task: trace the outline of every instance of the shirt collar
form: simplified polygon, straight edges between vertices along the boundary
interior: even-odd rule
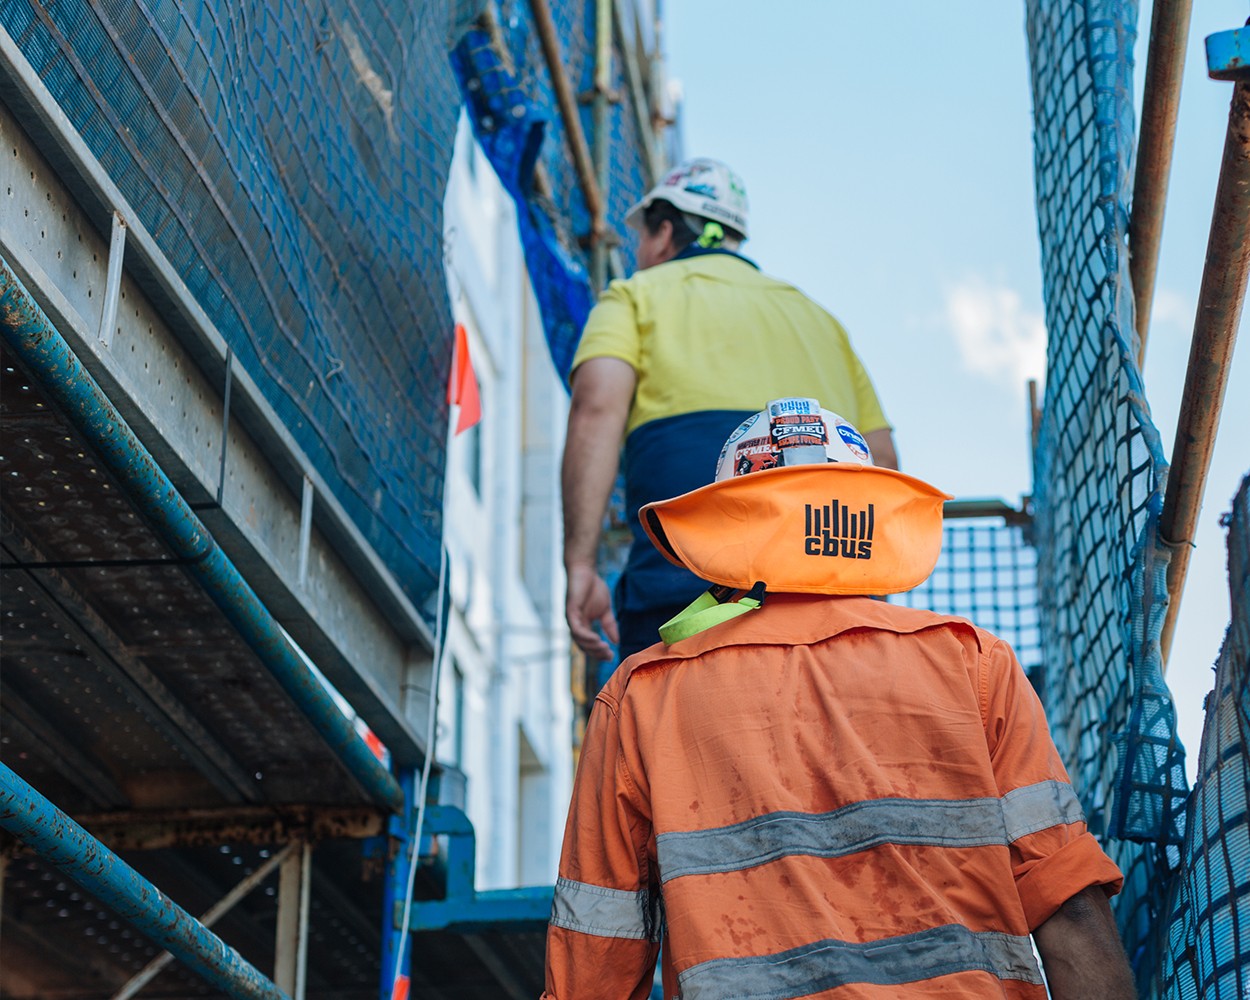
[[[758,266],[755,262],[736,252],[722,247],[706,248],[700,246],[696,243],[692,243],[676,255],[672,260],[681,260],[710,255],[726,255],[742,261],[758,271]]]

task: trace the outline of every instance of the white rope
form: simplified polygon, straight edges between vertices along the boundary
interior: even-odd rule
[[[445,643],[444,628],[444,598],[448,566],[448,553],[445,543],[441,548],[434,649],[433,673],[430,692],[424,758],[417,794],[417,816],[411,842],[411,857],[406,886],[404,908],[392,982],[392,998],[400,976],[408,940],[415,875],[420,855],[420,840],[423,827],[430,771],[435,752],[438,697]]]

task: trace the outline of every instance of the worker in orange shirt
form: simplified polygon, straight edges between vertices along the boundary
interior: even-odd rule
[[[547,942],[546,1000],[641,1000],[647,996],[662,941],[664,996],[686,1000],[819,997],[837,1000],[951,996],[1043,1000],[1048,995],[1029,939],[1036,943],[1053,997],[1131,1000],[1135,989],[1106,899],[1122,886],[1122,874],[1086,829],[1082,810],[1049,735],[1042,709],[1008,644],[964,619],[892,605],[869,596],[910,590],[930,574],[940,549],[942,493],[916,478],[872,465],[868,444],[855,428],[811,399],[783,399],[743,423],[725,443],[714,484],[641,509],[643,528],[661,553],[715,586],[661,628],[662,641],[627,660],[600,693],[589,721],[571,804]]]

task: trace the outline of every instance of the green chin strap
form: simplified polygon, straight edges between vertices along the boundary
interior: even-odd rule
[[[766,593],[765,585],[761,580],[737,601],[727,603],[730,597],[739,591],[729,587],[714,585],[670,620],[659,627],[659,636],[668,645],[694,635],[760,607],[764,601]]]
[[[724,230],[719,223],[708,221],[704,226],[702,232],[696,242],[701,248],[708,249],[719,247],[725,238]]]

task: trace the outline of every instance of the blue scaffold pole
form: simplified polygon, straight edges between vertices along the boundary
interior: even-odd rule
[[[403,935],[401,915],[406,898],[408,874],[412,851],[418,849],[411,837],[415,808],[409,807],[403,815],[389,817],[387,833],[379,839],[379,848],[384,858],[381,969],[379,1000],[394,1000],[397,977],[408,978],[411,973],[411,942],[408,936]],[[414,804],[419,780],[413,768],[401,767],[396,774],[401,786],[409,793]],[[394,854],[389,853],[393,846]]]
[[[231,948],[5,765],[0,763],[0,825],[66,875],[203,978],[232,997],[248,1000],[288,1000],[287,996]]]

